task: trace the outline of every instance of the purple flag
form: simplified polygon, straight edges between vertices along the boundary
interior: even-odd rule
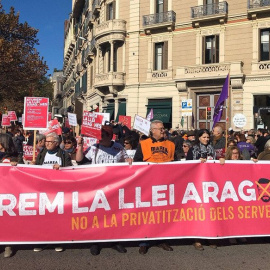
[[[150,121],[152,120],[154,116],[153,115],[153,110],[152,108],[148,114],[146,119]]]
[[[229,73],[227,76],[218,100],[215,106],[214,110],[213,123],[213,128],[217,122],[219,122],[222,116],[224,104],[226,99],[228,98],[229,90],[229,83],[230,79],[229,78]]]

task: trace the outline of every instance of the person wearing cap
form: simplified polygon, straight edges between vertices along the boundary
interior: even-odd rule
[[[150,138],[145,140],[141,141],[137,148],[133,161],[136,162],[142,162],[140,161],[149,162],[159,163],[170,162],[178,159],[175,153],[175,144],[171,141],[165,139],[165,129],[162,121],[158,120],[151,121],[150,130]],[[147,253],[150,246],[149,242],[143,242],[139,244],[139,252],[142,256]],[[158,241],[157,246],[167,251],[173,251],[173,248],[163,241]]]
[[[195,137],[196,135],[194,130],[191,130],[187,132],[187,139],[185,140],[189,141],[193,146],[195,143]]]
[[[101,138],[97,144],[95,144],[87,149],[87,152],[84,156],[83,149],[83,137],[79,137],[77,142],[78,148],[76,154],[76,161],[78,165],[87,163],[96,164],[114,163],[125,162],[130,162],[130,160],[126,152],[126,151],[122,145],[116,142],[112,141],[113,133],[113,127],[110,125],[103,125],[101,129]],[[100,248],[98,244],[94,244],[90,247],[90,251],[92,255],[98,255],[100,252]],[[112,248],[116,250],[120,253],[126,253],[127,251],[120,243],[116,243]]]

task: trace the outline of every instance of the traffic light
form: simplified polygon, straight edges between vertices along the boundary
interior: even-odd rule
[[[211,107],[206,107],[206,118],[207,120],[211,120]]]

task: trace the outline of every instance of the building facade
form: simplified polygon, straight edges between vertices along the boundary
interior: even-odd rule
[[[151,108],[154,112],[154,119],[162,119],[166,127],[179,127],[183,115],[182,102],[192,98],[192,116],[184,117],[184,129],[197,128],[212,128],[213,120],[206,120],[206,108],[210,107],[213,116],[215,105],[227,75],[230,74],[230,92],[220,125],[225,125],[227,115],[230,127],[237,130],[233,122],[233,117],[238,114],[242,114],[248,119],[244,129],[255,128],[262,125],[270,127],[270,57],[269,47],[270,25],[270,2],[265,0],[230,0],[226,1],[208,0],[73,0],[70,18],[65,23],[63,100],[63,108],[76,113],[80,124],[83,110],[105,112],[109,112],[112,119],[118,119],[118,115],[146,116]]]

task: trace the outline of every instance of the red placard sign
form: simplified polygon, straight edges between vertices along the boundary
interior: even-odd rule
[[[2,116],[2,120],[1,125],[4,126],[10,126],[11,124],[10,119],[7,114],[3,114]]]
[[[24,145],[23,148],[23,157],[25,160],[32,161],[33,159],[33,146],[28,145]],[[37,149],[36,148],[35,155],[36,158],[38,153]]]
[[[48,118],[48,112],[49,100],[48,98],[40,97],[25,97],[24,104],[24,115],[25,119],[24,120],[24,129],[38,130],[47,128]]]
[[[53,132],[57,134],[57,135],[61,135],[62,133],[62,129],[60,125],[60,124],[57,119],[53,119],[53,120],[49,122],[48,127],[48,129],[43,132],[40,132],[45,135],[46,135]]]
[[[119,122],[120,122],[124,123],[122,124],[128,127],[130,130],[131,128],[131,116],[124,116],[120,115],[119,118]]]
[[[97,114],[86,111],[84,111],[83,116],[83,121],[81,129],[81,134],[88,137],[94,138],[101,139],[101,131],[103,116],[101,115],[97,115]]]
[[[10,121],[17,121],[17,116],[15,111],[8,111],[8,116],[10,119]]]

